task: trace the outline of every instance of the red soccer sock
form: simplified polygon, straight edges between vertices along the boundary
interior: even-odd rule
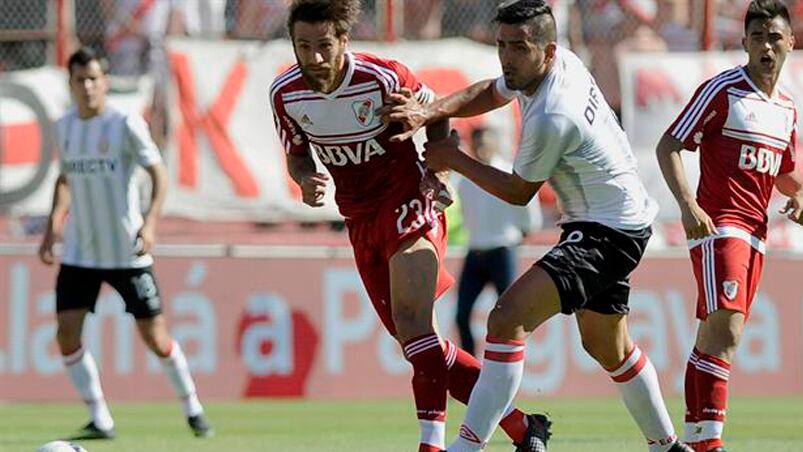
[[[728,362],[714,356],[702,353],[698,353],[695,382],[697,398],[697,406],[699,414],[699,432],[697,450],[706,451],[714,448],[723,446],[722,436],[727,410],[728,383],[731,366]]]
[[[685,404],[686,404],[684,432],[684,439],[686,443],[693,447],[697,443],[698,439],[697,431],[699,419],[699,411],[697,403],[696,380],[696,365],[699,359],[699,351],[694,347],[687,363],[684,381]]]
[[[479,376],[481,364],[475,357],[458,347],[452,342],[447,340],[444,351],[448,372],[448,390],[452,397],[464,404],[468,404],[471,392]],[[512,441],[519,443],[524,439],[527,427],[526,414],[514,407],[500,422],[499,424]]]
[[[412,385],[419,423],[421,430],[419,452],[439,451],[445,449],[445,431],[446,409],[448,379],[447,368],[443,355],[443,349],[437,334],[433,333],[411,339],[404,343],[404,354],[413,367]]]

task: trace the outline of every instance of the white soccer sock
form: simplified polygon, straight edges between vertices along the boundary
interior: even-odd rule
[[[96,427],[106,431],[114,427],[114,423],[103,395],[96,363],[90,352],[82,347],[75,352],[62,357],[69,377],[72,383],[87,406],[90,413],[90,416]]]
[[[197,396],[195,385],[191,376],[186,358],[178,342],[174,340],[172,343],[172,349],[170,355],[161,359],[162,365],[172,384],[177,394],[181,399],[183,411],[186,417],[197,415],[203,413],[203,408]]]
[[[486,343],[484,360],[480,374],[471,394],[464,422],[460,427],[459,436],[448,448],[448,452],[470,452],[481,451],[492,435],[497,425],[509,408],[520,385],[524,367],[524,355],[525,347],[523,341],[499,341],[488,338]]]
[[[650,452],[666,452],[677,439],[662,397],[656,370],[646,355],[635,345],[630,354],[616,369],[609,371],[609,375],[615,383],[628,410],[647,440]]]

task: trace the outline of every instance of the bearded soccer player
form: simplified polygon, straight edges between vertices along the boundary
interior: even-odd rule
[[[412,141],[392,143],[390,137],[401,132],[399,126],[383,123],[375,113],[389,93],[405,92],[426,103],[434,98],[433,92],[419,81],[408,68],[398,62],[348,50],[349,32],[359,13],[359,1],[301,0],[291,4],[288,23],[297,63],[275,79],[270,89],[270,100],[279,137],[286,151],[289,173],[302,190],[303,202],[314,207],[321,207],[328,176],[317,169],[311,153],[315,152],[334,179],[336,203],[345,219],[358,270],[374,307],[387,330],[403,347],[405,357],[413,366],[412,385],[420,428],[419,452],[444,450],[447,392],[465,404],[479,374],[479,361],[439,336],[434,328],[434,302],[454,281],[442,265],[447,243],[445,215],[435,205],[439,199],[421,186],[434,186],[436,194],[442,190],[437,178],[425,170]],[[523,441],[531,418],[515,408],[509,408],[500,424],[516,444]],[[429,129],[428,134],[446,135],[446,123]]]
[[[702,84],[658,144],[657,155],[663,174],[680,207],[683,225],[689,242],[691,260],[698,288],[696,317],[700,320],[695,345],[687,365],[685,377],[686,416],[686,441],[699,452],[725,452],[722,436],[727,406],[728,382],[733,358],[753,302],[763,267],[768,218],[767,211],[773,187],[790,198],[782,212],[792,221],[803,223],[803,180],[794,170],[797,112],[791,97],[780,88],[778,81],[785,59],[795,44],[787,7],[779,0],[755,0],[750,3],[745,17],[743,46],[748,55],[748,64],[723,72]],[[689,189],[680,155],[682,149],[700,152],[700,179],[696,197]]]
[[[158,286],[152,269],[153,259],[149,252],[155,240],[155,230],[166,192],[167,176],[161,157],[141,117],[120,112],[105,104],[108,82],[103,61],[89,48],[77,50],[68,60],[69,86],[76,105],[57,122],[60,171],[55,187],[53,203],[48,225],[39,252],[40,259],[47,265],[54,264],[53,245],[63,235],[64,250],[56,285],[57,340],[70,380],[89,408],[91,420],[73,439],[106,439],[115,437],[114,422],[104,398],[96,363],[90,351],[84,348],[81,338],[85,316],[94,309],[102,282],[111,285],[121,296],[128,312],[135,318],[138,331],[148,348],[158,356],[179,398],[189,426],[197,437],[209,436],[212,431],[205,418],[185,356],[179,344],[170,336],[162,313]],[[137,165],[144,167],[152,180],[152,196],[149,211],[143,219],[133,172]]]

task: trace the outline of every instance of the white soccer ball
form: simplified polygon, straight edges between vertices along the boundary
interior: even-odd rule
[[[87,450],[80,445],[73,443],[65,441],[58,440],[49,442],[39,447],[36,452],[87,452]]]

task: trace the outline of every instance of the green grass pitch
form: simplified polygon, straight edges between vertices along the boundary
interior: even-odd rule
[[[210,402],[205,407],[218,435],[210,439],[192,438],[176,403],[111,404],[119,437],[112,441],[79,442],[90,452],[192,451],[257,451],[308,452],[312,451],[343,452],[365,451],[410,452],[416,449],[417,431],[412,402],[400,400],[364,401],[331,401],[269,400],[232,403]],[[620,401],[615,398],[547,399],[525,400],[520,404],[526,409],[549,411],[554,422],[550,452],[569,452],[646,451],[646,446]],[[732,398],[726,430],[726,441],[731,451],[791,452],[803,451],[803,396],[778,398]],[[84,407],[77,404],[0,404],[0,452],[34,451],[38,445],[68,434],[86,421]],[[451,404],[447,438],[453,438],[465,410],[457,404]],[[487,451],[509,451],[513,449],[502,433],[498,430]],[[671,399],[669,403],[670,412],[677,426],[682,419],[681,399]]]

